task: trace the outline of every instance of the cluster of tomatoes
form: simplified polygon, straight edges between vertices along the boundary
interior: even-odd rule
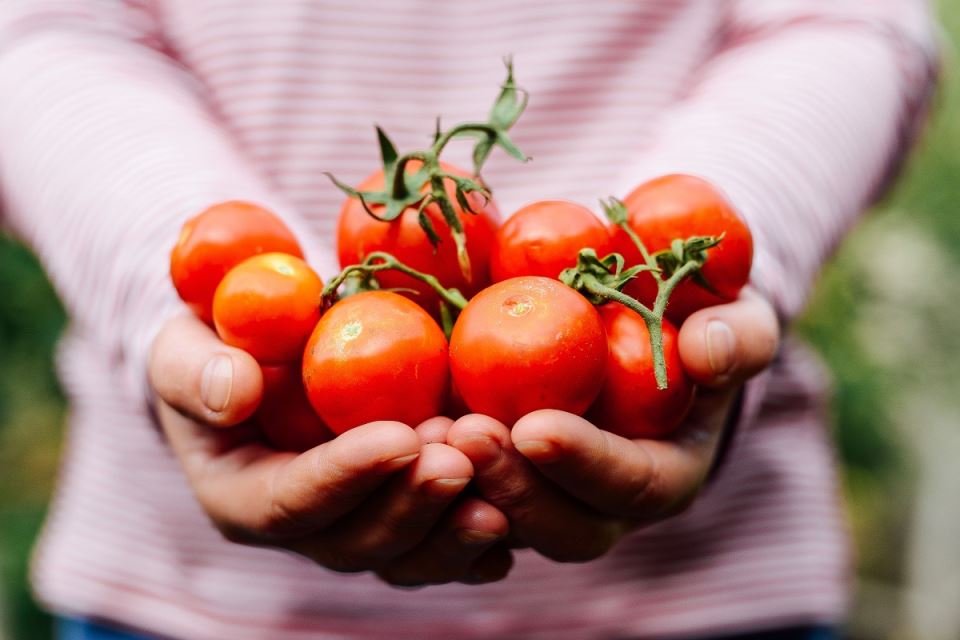
[[[377,269],[374,287],[339,298],[304,261],[302,249],[289,229],[272,213],[251,203],[229,202],[213,206],[186,223],[171,256],[171,277],[180,296],[200,318],[213,325],[224,343],[246,350],[263,366],[264,394],[256,415],[266,438],[277,448],[302,451],[349,429],[376,420],[396,420],[413,425],[434,416],[482,412],[510,425],[527,412],[548,407],[585,415],[601,427],[628,437],[663,437],[678,425],[693,401],[694,387],[684,374],[678,351],[676,324],[700,308],[733,300],[748,279],[752,254],[751,233],[720,194],[703,179],[672,174],[643,184],[626,198],[627,224],[652,254],[674,250],[677,240],[695,236],[723,236],[694,275],[675,286],[662,323],[662,345],[668,385],[657,387],[648,325],[638,313],[614,301],[598,305],[557,278],[563,270],[575,267],[582,248],[593,248],[598,257],[617,252],[631,265],[647,259],[624,228],[605,224],[589,209],[566,201],[540,201],[519,209],[500,227],[495,203],[477,192],[451,200],[462,223],[471,268],[465,276],[445,218],[437,205],[411,206],[389,222],[378,218],[378,206],[350,196],[340,214],[337,237],[340,266],[363,264],[371,254],[386,253],[408,269]],[[625,284],[624,293],[653,308],[661,281],[655,271],[642,271]],[[431,276],[464,302],[454,320],[440,310],[451,298],[411,271]],[[384,188],[384,172],[377,172],[361,188],[368,191]],[[440,240],[435,246],[423,231],[423,216]],[[467,175],[444,164],[447,174]]]

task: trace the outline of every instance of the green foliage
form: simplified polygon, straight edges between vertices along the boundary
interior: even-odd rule
[[[65,322],[63,309],[35,259],[25,248],[0,233],[0,346],[0,466],[4,471],[0,476],[0,593],[6,598],[0,605],[10,630],[0,629],[0,637],[8,631],[11,638],[37,638],[50,637],[50,619],[34,602],[25,581],[30,548],[38,532],[56,470],[63,400],[51,366],[55,341]]]

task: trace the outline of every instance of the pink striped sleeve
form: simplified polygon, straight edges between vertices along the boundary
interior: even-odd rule
[[[784,323],[801,312],[820,268],[860,214],[889,184],[922,123],[938,70],[937,44],[926,3],[921,0],[787,0],[780,2],[730,2],[728,28],[717,49],[686,94],[656,128],[658,134],[641,157],[623,173],[623,192],[651,177],[668,172],[684,172],[702,176],[721,188],[748,222],[755,239],[755,259],[750,282],[770,300]],[[768,389],[769,375],[764,374],[747,384],[735,431],[751,428]]]
[[[167,276],[168,255],[184,218],[213,202],[235,198],[250,199],[282,211],[286,209],[247,165],[200,98],[200,88],[182,68],[149,44],[156,44],[149,15],[128,3],[88,1],[57,2],[28,0],[5,4],[0,11],[0,179],[5,223],[34,248],[67,306],[74,326],[97,341],[123,369],[131,393],[145,398],[145,361],[149,343],[164,318],[180,307]]]
[[[729,21],[723,40],[681,100],[655,128],[658,135],[622,176],[623,191],[655,175],[678,170],[707,178],[722,189],[748,221],[757,243],[752,282],[771,299],[782,318],[788,321],[802,309],[819,268],[860,213],[887,185],[917,130],[934,84],[937,67],[936,43],[926,4],[920,0],[790,0],[774,2],[730,2]]]

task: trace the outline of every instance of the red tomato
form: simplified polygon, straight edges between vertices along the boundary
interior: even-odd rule
[[[448,181],[448,193],[462,220],[472,272],[472,281],[467,282],[460,269],[453,239],[438,207],[434,204],[427,207],[426,212],[441,240],[435,251],[419,222],[416,207],[407,208],[396,220],[389,222],[378,221],[367,213],[358,199],[349,197],[340,213],[337,234],[338,257],[341,267],[360,262],[370,253],[376,251],[388,252],[413,269],[436,276],[445,287],[458,289],[468,298],[489,284],[489,255],[497,225],[498,213],[492,200],[484,206],[483,198],[474,192],[467,196],[476,214],[461,211],[455,199],[455,187]],[[376,275],[383,288],[406,288],[419,292],[409,298],[436,316],[438,312],[439,296],[428,286],[420,281],[398,272],[382,271]],[[359,191],[382,190],[384,185],[383,171],[378,171],[360,185]],[[443,168],[449,173],[467,177],[468,173],[444,163]],[[408,173],[415,171],[420,165],[412,162],[407,165]],[[384,209],[381,205],[371,205],[371,209],[378,214]]]
[[[279,364],[298,361],[308,337],[320,318],[320,307],[323,282],[304,261],[291,255],[279,253],[267,253],[248,258],[229,271],[216,290],[213,307],[214,323],[218,334],[225,343],[245,350],[263,364]]]
[[[595,249],[598,256],[603,257],[611,252],[611,236],[606,226],[587,208],[571,202],[561,201],[540,201],[525,206],[512,215],[498,231],[491,256],[491,275],[494,282],[499,282],[512,277],[531,275],[557,278],[563,269],[576,266],[577,256],[582,248],[591,247]]]
[[[347,297],[333,305],[323,316],[310,337],[304,353],[303,378],[308,397],[318,415],[337,434],[375,420],[397,420],[413,427],[426,419],[441,415],[447,394],[449,373],[447,341],[440,327],[425,311],[408,299],[389,291],[371,291]]]
[[[316,414],[307,398],[298,364],[294,366],[262,366],[264,390],[263,396],[256,412],[255,418],[268,442],[277,449],[298,452],[303,452],[331,439],[333,435]]]
[[[528,276],[511,279],[492,285],[475,296],[461,313],[453,329],[450,348],[451,370],[456,387],[471,410],[494,417],[509,427],[526,413],[548,407],[582,415],[597,396],[603,383],[609,349],[598,312],[583,296],[556,280],[537,276]]]
[[[294,235],[280,219],[269,211],[255,204],[237,201],[229,201],[212,206],[185,223],[170,258],[170,272],[173,283],[181,299],[205,322],[212,325],[212,306],[215,290],[226,273],[234,266],[248,257],[265,252],[281,252],[303,258],[303,253]]]
[[[629,224],[644,242],[650,252],[668,249],[673,239],[726,233],[719,246],[707,250],[707,260],[700,273],[717,293],[712,293],[689,278],[674,290],[667,307],[667,316],[679,324],[695,310],[733,301],[749,278],[753,252],[752,236],[747,226],[720,192],[705,180],[692,176],[676,174],[657,178],[638,187],[624,200],[629,212]],[[646,304],[651,304],[656,295],[656,284],[650,274],[639,274],[624,290]],[[642,262],[640,253],[622,230],[615,229],[616,249],[625,256],[628,266]]]
[[[607,303],[598,308],[606,333],[610,350],[608,359],[606,380],[599,395],[588,413],[588,417],[599,427],[628,438],[658,438],[666,436],[677,427],[688,411],[693,401],[695,387],[684,373],[679,355],[678,332],[675,326],[666,320],[663,324],[663,345],[667,371],[668,389],[658,390],[654,374],[649,335],[642,316],[618,303]]]

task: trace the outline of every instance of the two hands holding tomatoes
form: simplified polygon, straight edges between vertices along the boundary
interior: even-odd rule
[[[695,311],[679,329],[679,353],[684,369],[701,390],[687,419],[667,440],[631,440],[597,428],[585,419],[562,411],[539,410],[508,426],[476,413],[454,421],[439,416],[416,426],[383,421],[360,426],[303,453],[280,452],[263,444],[254,425],[246,423],[260,401],[264,385],[260,365],[246,352],[223,344],[200,319],[184,316],[169,320],[154,342],[149,367],[159,421],[204,510],[229,541],[290,550],[336,571],[372,571],[391,584],[408,585],[453,582],[489,582],[505,578],[512,563],[510,548],[524,545],[558,561],[585,561],[602,555],[630,530],[675,515],[691,503],[711,469],[741,383],[770,364],[778,343],[778,324],[768,302],[746,289],[736,301]]]

